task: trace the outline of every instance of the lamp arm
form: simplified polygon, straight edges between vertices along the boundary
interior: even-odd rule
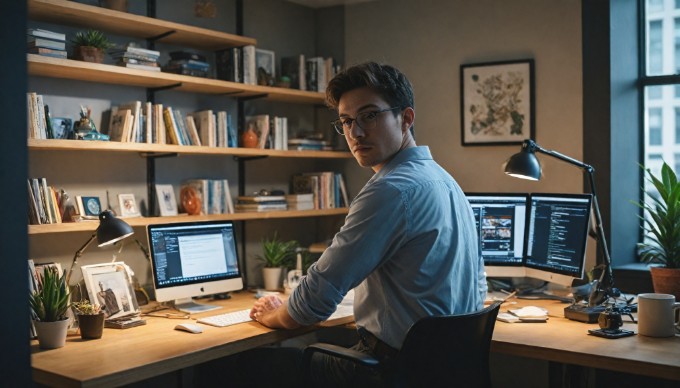
[[[134,240],[138,246],[145,256],[146,259],[150,262],[151,262],[150,256],[148,251],[139,240],[135,238]]]
[[[611,259],[604,231],[601,214],[597,197],[594,176],[595,169],[590,165],[560,153],[556,151],[543,148],[537,144],[532,140],[527,140],[526,147],[535,152],[539,152],[550,156],[580,168],[588,174],[589,185],[593,199],[593,204],[595,220],[595,230],[596,234],[604,260],[604,269],[597,288],[591,293],[591,303],[593,303],[593,296],[601,290],[597,290],[599,289],[606,272],[607,282],[604,292],[608,295],[613,289],[614,281],[611,263]]]
[[[74,268],[77,263],[78,260],[82,255],[84,251],[89,245],[96,237],[97,236],[97,232],[95,231],[92,235],[81,248],[78,249],[75,254],[72,262],[70,267],[65,281],[67,285],[70,285],[70,279]]]

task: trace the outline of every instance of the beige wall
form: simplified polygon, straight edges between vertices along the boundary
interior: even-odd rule
[[[418,145],[429,145],[436,160],[452,173],[466,191],[578,192],[583,189],[582,173],[577,169],[558,161],[541,158],[544,163],[544,178],[540,183],[523,181],[507,177],[501,172],[501,164],[512,154],[519,151],[519,146],[491,146],[461,147],[460,123],[459,70],[461,64],[532,58],[536,61],[536,141],[545,148],[553,149],[578,159],[582,159],[582,92],[581,9],[580,0],[474,0],[383,0],[346,7],[346,60],[348,64],[369,60],[381,61],[394,65],[407,74],[414,85],[416,100],[416,132]]]

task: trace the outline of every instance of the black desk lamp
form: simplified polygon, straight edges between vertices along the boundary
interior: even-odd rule
[[[112,244],[125,238],[133,234],[134,232],[131,226],[124,221],[115,217],[112,212],[108,210],[105,210],[99,214],[99,226],[96,230],[83,246],[76,251],[73,260],[66,278],[66,285],[70,284],[70,278],[73,270],[78,260],[89,245],[96,237],[98,241],[98,246],[101,247]]]
[[[588,303],[590,307],[601,305],[609,296],[619,296],[620,292],[613,287],[614,283],[610,257],[602,224],[602,220],[596,193],[594,178],[594,169],[592,166],[552,150],[548,150],[541,147],[533,140],[527,139],[522,143],[522,150],[508,159],[505,166],[505,173],[514,177],[531,180],[539,180],[541,176],[541,166],[539,161],[535,154],[537,152],[548,155],[580,168],[588,174],[590,188],[593,198],[596,236],[605,262],[598,266],[602,268],[602,272],[599,280],[595,280],[590,293]]]

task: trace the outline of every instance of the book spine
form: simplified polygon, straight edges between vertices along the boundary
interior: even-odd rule
[[[181,145],[178,134],[177,130],[174,124],[172,109],[171,107],[166,107],[163,111],[163,116],[165,124],[167,134],[171,144]]]

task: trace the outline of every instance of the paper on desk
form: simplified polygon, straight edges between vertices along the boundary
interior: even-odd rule
[[[328,318],[328,320],[340,318],[349,316],[353,315],[354,290],[353,289],[348,292],[340,303],[337,307],[336,311]]]

